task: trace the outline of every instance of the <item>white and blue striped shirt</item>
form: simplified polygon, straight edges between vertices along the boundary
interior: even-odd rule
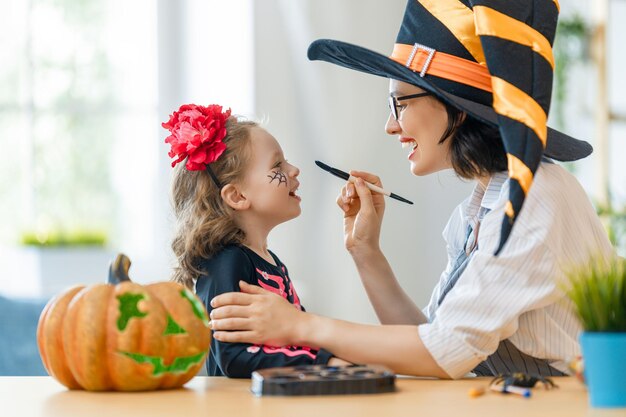
[[[580,354],[578,339],[581,328],[570,301],[565,298],[561,285],[564,281],[566,269],[587,262],[591,256],[614,253],[608,237],[587,195],[574,177],[559,165],[543,161],[535,174],[534,181],[503,251],[496,257],[494,253],[499,242],[501,224],[508,195],[507,172],[494,174],[486,190],[477,185],[472,195],[455,209],[443,233],[448,253],[448,264],[432,294],[430,302],[424,311],[430,322],[419,326],[419,332],[424,344],[440,367],[454,378],[463,376],[496,351],[501,341],[508,339],[519,351],[536,358],[546,359],[550,366],[567,373],[567,361]],[[457,282],[439,305],[441,297],[456,266],[460,251],[466,251],[468,225],[475,229],[480,222],[477,246]]]

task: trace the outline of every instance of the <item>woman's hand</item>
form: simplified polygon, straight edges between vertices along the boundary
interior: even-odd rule
[[[213,309],[210,315],[214,339],[223,342],[228,342],[260,344],[275,346],[299,345],[299,337],[306,314],[280,296],[257,286],[240,281],[241,292],[226,293],[217,296],[210,302]]]
[[[343,187],[336,201],[338,205],[344,212],[344,239],[346,249],[354,256],[370,253],[379,250],[379,238],[385,205],[384,196],[370,191],[363,181],[369,182],[382,188],[382,184],[379,177],[369,173],[360,171],[350,171],[351,175],[358,178],[354,184],[349,182]]]

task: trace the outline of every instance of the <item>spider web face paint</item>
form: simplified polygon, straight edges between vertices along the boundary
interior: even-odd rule
[[[270,178],[270,182],[271,184],[274,180],[278,180],[278,182],[277,186],[279,186],[284,183],[286,187],[287,183],[287,179],[286,176],[283,172],[279,171],[272,171],[272,175],[267,175],[268,178]]]

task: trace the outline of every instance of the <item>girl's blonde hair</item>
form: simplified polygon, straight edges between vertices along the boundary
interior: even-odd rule
[[[241,243],[245,240],[245,234],[235,222],[233,209],[226,204],[221,197],[220,190],[206,171],[190,171],[185,168],[185,164],[181,163],[175,169],[171,192],[173,209],[176,217],[176,231],[171,245],[178,262],[174,269],[172,280],[182,284],[189,288],[193,288],[195,279],[204,272],[199,269],[199,264],[202,259],[209,259],[226,245]],[[239,182],[243,177],[245,168],[250,158],[250,130],[259,124],[255,122],[237,119],[231,116],[226,123],[227,135],[223,141],[227,147],[218,160],[210,164],[210,167],[222,185]]]

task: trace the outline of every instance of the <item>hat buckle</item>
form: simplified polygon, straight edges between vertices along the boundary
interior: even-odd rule
[[[435,49],[424,45],[419,43],[415,43],[405,65],[409,69],[415,56],[420,49],[424,50],[428,55],[425,61],[419,74],[420,77],[423,78],[427,71],[433,58],[436,51]]]

